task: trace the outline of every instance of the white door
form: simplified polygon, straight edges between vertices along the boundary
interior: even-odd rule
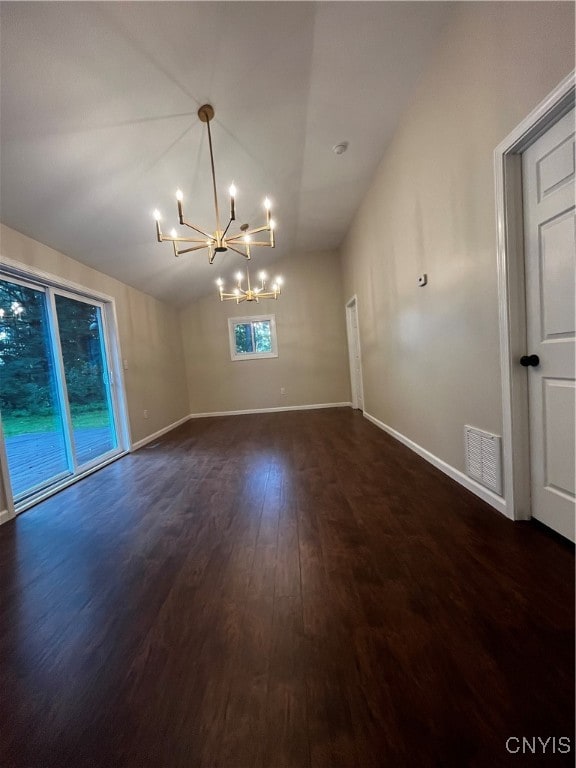
[[[527,348],[522,363],[527,366],[529,397],[532,516],[573,541],[575,536],[575,310],[576,239],[575,234],[575,141],[574,114],[574,110],[556,123],[523,154],[524,221],[526,272]]]
[[[349,352],[350,372],[352,395],[352,406],[356,409],[364,410],[363,392],[362,371],[359,329],[358,323],[357,302],[354,297],[347,305],[347,327]]]

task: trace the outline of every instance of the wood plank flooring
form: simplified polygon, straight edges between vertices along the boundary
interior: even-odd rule
[[[534,523],[513,524],[348,408],[195,420],[149,446],[106,467],[0,528],[0,767],[9,768],[423,768],[574,765],[574,548]],[[570,737],[571,753],[510,754],[505,750],[508,737]]]

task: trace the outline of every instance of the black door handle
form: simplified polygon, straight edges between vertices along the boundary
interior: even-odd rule
[[[534,354],[530,355],[525,355],[520,358],[520,364],[525,367],[533,366],[535,367],[539,365],[540,361],[538,355]]]

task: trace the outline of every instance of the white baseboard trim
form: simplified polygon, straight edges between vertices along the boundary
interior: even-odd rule
[[[10,510],[6,509],[4,510],[0,510],[0,525],[1,525],[14,517],[14,514],[11,513]]]
[[[397,440],[405,445],[444,473],[507,517],[511,519],[504,499],[481,485],[441,459],[370,414],[364,410],[364,417]]]
[[[133,452],[152,442],[166,433],[178,427],[193,417],[189,414],[175,422],[138,441],[131,444],[130,452]]]
[[[303,410],[309,410],[352,406],[352,402],[338,402],[336,403],[328,403],[290,406],[254,409],[226,411],[215,412],[195,413],[189,415],[188,418],[192,419],[223,416],[229,416],[253,414]]]

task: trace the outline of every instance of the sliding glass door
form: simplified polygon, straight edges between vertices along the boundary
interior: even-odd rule
[[[59,336],[74,444],[76,461],[80,465],[89,464],[118,447],[117,434],[111,397],[110,378],[103,332],[101,307],[91,303],[62,295],[55,295],[55,301]]]
[[[119,436],[119,404],[113,382],[109,338],[103,304],[71,293],[7,276],[0,278],[0,407],[12,492],[17,507],[102,463],[123,450]]]
[[[0,280],[0,407],[12,488],[15,499],[59,480],[72,473],[71,458],[66,439],[66,431],[51,338],[46,291],[39,287],[30,287],[25,284]]]

